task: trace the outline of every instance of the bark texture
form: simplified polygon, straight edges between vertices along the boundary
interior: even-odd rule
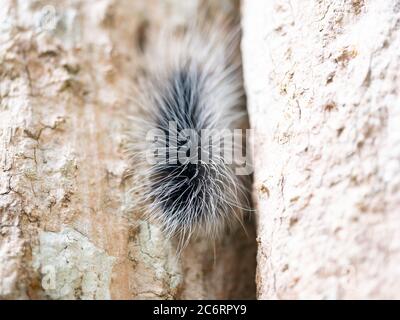
[[[0,9],[0,292],[0,298],[100,299],[185,298],[254,298],[255,244],[250,226],[248,238],[241,229],[228,235],[213,248],[204,238],[192,242],[180,258],[175,257],[175,246],[163,238],[157,227],[141,220],[135,212],[129,212],[128,188],[134,182],[123,178],[128,163],[122,153],[124,142],[122,132],[126,112],[131,96],[132,79],[139,76],[146,66],[141,65],[140,56],[151,36],[152,26],[168,23],[184,25],[199,5],[210,5],[213,10],[231,10],[233,15],[237,12],[232,1],[213,2],[104,0],[96,1],[75,0],[71,1],[3,0]]]
[[[243,3],[242,22],[244,37],[242,45],[245,79],[251,125],[255,130],[255,184],[254,193],[258,209],[258,266],[257,275],[258,297],[262,299],[277,298],[400,298],[400,76],[400,0],[354,0],[308,0],[296,1],[284,0],[258,1],[248,0]]]

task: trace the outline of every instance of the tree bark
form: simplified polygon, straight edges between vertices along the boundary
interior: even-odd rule
[[[146,41],[151,41],[151,27],[165,23],[184,24],[203,2],[106,0],[98,1],[68,1],[4,0],[1,7],[0,55],[0,298],[100,299],[187,298],[254,298],[255,243],[250,225],[248,238],[241,229],[228,234],[213,247],[204,239],[197,239],[190,244],[181,257],[177,257],[172,243],[164,239],[157,226],[141,220],[139,214],[128,210],[130,202],[128,190],[134,182],[124,178],[129,163],[123,154],[123,124],[132,96],[132,79],[139,76],[146,66],[141,65],[140,54],[145,48]],[[211,2],[207,4],[214,10],[231,10],[233,14],[238,14],[232,1]]]
[[[257,290],[259,299],[319,298],[400,298],[400,131],[400,76],[400,2],[396,0],[381,1],[373,0],[295,1],[281,0],[261,1],[245,0],[242,7],[244,36],[242,46],[245,80],[251,126],[255,129],[255,182],[254,193],[258,211],[258,238]]]

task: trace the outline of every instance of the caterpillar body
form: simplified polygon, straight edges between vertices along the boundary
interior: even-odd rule
[[[243,214],[250,208],[249,193],[250,175],[237,175],[235,170],[238,165],[235,161],[227,162],[227,154],[241,152],[244,145],[243,139],[234,139],[232,144],[223,140],[221,135],[204,138],[204,131],[224,132],[247,127],[247,118],[239,52],[240,29],[237,24],[221,19],[217,19],[212,23],[202,23],[197,21],[183,30],[162,30],[154,44],[150,44],[146,50],[144,58],[147,72],[136,85],[133,101],[135,108],[128,120],[128,134],[127,153],[130,158],[135,185],[132,189],[132,197],[136,208],[140,207],[148,219],[156,222],[168,237],[178,236],[181,246],[185,245],[193,234],[203,233],[208,237],[217,238],[227,225],[232,225],[236,221],[242,222]],[[149,161],[149,154],[163,157],[163,161]],[[157,133],[149,140],[149,132]],[[186,157],[184,162],[181,155]]]

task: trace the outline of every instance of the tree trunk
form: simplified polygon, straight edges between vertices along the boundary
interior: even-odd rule
[[[255,244],[250,225],[248,238],[241,229],[227,235],[224,240],[210,246],[205,239],[198,239],[190,244],[181,257],[176,257],[174,245],[163,238],[157,226],[141,220],[138,213],[128,211],[130,202],[128,189],[134,182],[124,178],[128,163],[123,153],[123,124],[132,94],[132,79],[139,76],[143,69],[140,58],[152,26],[166,23],[185,24],[201,2],[171,1],[133,1],[129,0],[75,1],[3,0],[0,11],[0,197],[0,298],[102,299],[181,298],[254,298]],[[232,1],[210,2],[211,10],[230,10],[237,15],[237,7]]]
[[[258,210],[258,240],[259,244],[257,272],[258,298],[400,298],[400,133],[400,76],[400,2],[396,0],[379,1],[375,0],[299,1],[277,0],[261,1],[245,0],[243,6],[243,38],[242,48],[246,88],[251,125],[255,131],[255,194]]]

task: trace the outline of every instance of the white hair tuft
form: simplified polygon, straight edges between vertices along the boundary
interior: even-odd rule
[[[161,30],[157,41],[146,49],[145,58],[148,73],[141,78],[134,93],[135,112],[129,117],[127,152],[133,167],[131,174],[135,177],[135,185],[131,191],[135,207],[140,207],[148,218],[158,223],[168,237],[179,236],[181,246],[185,245],[193,233],[202,232],[213,238],[218,237],[225,226],[237,221],[241,222],[244,212],[250,208],[249,193],[250,176],[239,176],[235,174],[236,163],[227,163],[224,155],[212,153],[208,147],[197,144],[201,139],[202,129],[225,130],[241,129],[247,126],[247,118],[242,80],[240,55],[239,51],[240,29],[237,24],[220,18],[215,20],[212,24],[197,22],[183,30]],[[171,150],[175,151],[184,144],[178,135],[185,129],[191,129],[198,139],[188,141],[191,147],[196,140],[195,148],[199,154],[209,157],[208,163],[198,158],[188,163],[174,162]],[[157,142],[165,144],[164,152],[167,162],[149,163],[146,154],[154,148],[154,144],[146,140],[147,134],[153,130],[164,133],[164,137]],[[223,145],[225,151],[234,151],[244,144],[240,143]],[[176,123],[175,133],[171,134],[170,122]],[[212,139],[211,143],[220,145],[221,139]]]

